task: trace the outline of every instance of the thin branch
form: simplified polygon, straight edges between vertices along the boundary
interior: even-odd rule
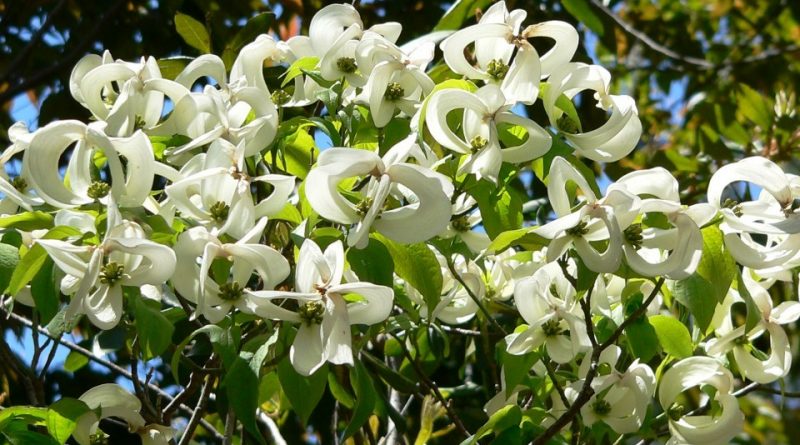
[[[420,382],[438,401],[446,410],[448,415],[451,419],[461,434],[465,437],[470,437],[471,435],[464,425],[462,421],[455,411],[450,403],[444,398],[435,382],[432,381],[423,371],[418,361],[418,357],[413,357],[407,347],[404,341],[394,333],[390,333],[399,343],[404,354],[420,380]]]
[[[643,304],[626,319],[614,332],[607,341],[593,348],[590,358],[590,366],[580,391],[575,400],[565,413],[563,414],[549,427],[538,437],[533,441],[533,445],[543,445],[549,442],[554,436],[560,432],[562,428],[574,420],[579,413],[581,408],[589,401],[594,394],[594,390],[591,385],[598,372],[598,363],[602,352],[615,343],[622,334],[626,327],[637,320],[646,313],[648,307],[656,297],[660,291],[665,279],[662,277],[658,279],[653,290]],[[587,324],[591,323],[591,319],[588,319]]]
[[[612,20],[627,33],[641,42],[654,51],[667,57],[681,62],[685,64],[697,66],[706,69],[716,68],[714,64],[704,59],[684,55],[665,46],[655,41],[644,32],[640,31],[624,20],[599,0],[591,0],[592,5],[601,11]]]
[[[781,48],[772,48],[765,50],[760,53],[737,60],[731,60],[716,64],[705,59],[684,55],[657,42],[646,34],[627,22],[609,8],[600,0],[591,0],[592,5],[602,12],[619,26],[624,31],[645,45],[652,50],[669,58],[677,61],[683,64],[696,67],[707,70],[715,70],[731,66],[756,62],[763,61],[773,57],[800,51],[800,46],[796,45],[791,45]]]
[[[206,367],[201,368],[191,373],[190,376],[189,382],[182,391],[175,396],[162,411],[162,417],[163,421],[168,422],[171,420],[172,413],[193,395],[199,388],[204,379],[204,376],[210,373],[210,367],[216,363],[216,357],[213,353],[209,358]]]
[[[23,92],[35,87],[45,80],[58,73],[63,69],[70,66],[83,54],[106,23],[125,2],[122,0],[116,0],[103,15],[96,20],[92,29],[88,31],[80,42],[68,52],[59,57],[56,63],[38,72],[32,76],[15,85],[11,86],[0,94],[0,104],[3,104]]]
[[[562,402],[564,403],[565,407],[570,407],[571,404],[566,396],[563,388],[559,382],[558,383],[557,377],[550,361],[548,360],[542,360],[548,375],[554,386]]]
[[[783,391],[779,389],[753,382],[746,386],[740,389],[733,393],[734,396],[739,397],[748,394],[752,392],[762,392],[781,396],[784,398],[800,398],[800,391]]]
[[[265,425],[271,437],[273,445],[287,445],[286,441],[281,434],[280,430],[278,426],[274,420],[262,410],[259,407],[257,414],[258,419],[261,423]]]
[[[0,84],[5,83],[15,72],[19,71],[22,64],[26,60],[33,49],[39,42],[44,34],[51,26],[54,18],[58,14],[65,4],[67,0],[59,0],[55,7],[48,13],[45,20],[32,36],[31,36],[26,45],[22,50],[18,52],[14,59],[10,62],[6,71],[0,78]]]
[[[203,420],[202,419],[208,401],[212,395],[213,383],[216,378],[212,375],[206,375],[198,402],[192,412],[191,416],[178,445],[188,445],[198,424],[202,424]],[[222,440],[225,441],[225,436],[220,435]]]
[[[488,321],[490,321],[504,336],[508,334],[503,327],[497,322],[485,306],[469,287],[466,284],[461,276],[455,269],[452,258],[448,258],[447,261],[448,267],[456,281],[463,287],[470,297],[484,314]]]
[[[40,333],[54,340],[59,344],[86,357],[90,360],[106,368],[115,373],[133,381],[133,375],[129,371],[110,361],[96,356],[90,351],[76,344],[62,338],[53,337],[46,329],[39,327],[38,329]],[[6,312],[6,316],[29,328],[33,328],[32,322],[26,318],[8,311],[4,307],[2,311]],[[222,440],[223,436],[209,423],[203,419],[200,419],[199,423],[214,436],[216,440]],[[147,382],[146,386],[166,399],[171,401],[174,398],[168,393],[156,385]],[[188,414],[194,414],[192,408],[186,405],[180,405],[181,409]],[[4,345],[4,342],[0,341],[0,345]]]

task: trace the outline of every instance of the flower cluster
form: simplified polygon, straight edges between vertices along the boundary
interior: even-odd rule
[[[131,63],[113,59],[110,54],[85,56],[74,68],[69,83],[70,94],[91,114],[91,124],[70,120],[53,122],[31,133],[20,123],[8,130],[13,143],[0,157],[1,164],[21,163],[17,177],[1,176],[3,226],[21,233],[20,264],[42,249],[55,265],[67,325],[85,317],[99,331],[136,323],[130,309],[142,299],[183,310],[188,321],[230,328],[281,330],[290,363],[300,375],[311,376],[326,364],[354,366],[362,353],[379,354],[388,335],[396,338],[419,326],[512,324],[497,346],[505,357],[525,357],[522,375],[503,362],[500,391],[484,407],[489,416],[510,405],[536,403],[543,411],[540,424],[557,432],[577,419],[587,428],[603,423],[616,435],[635,434],[652,415],[664,420],[672,444],[726,443],[741,431],[743,419],[733,387],[738,383],[729,369],[738,370],[742,382],[772,383],[787,375],[793,360],[784,326],[800,318],[800,302],[773,302],[770,287],[795,280],[800,260],[800,180],[764,157],[750,157],[719,168],[710,180],[706,203],[682,204],[678,181],[663,167],[635,171],[618,178],[601,193],[584,161],[615,162],[634,150],[643,131],[632,97],[610,93],[610,74],[602,67],[572,61],[579,42],[577,30],[562,21],[523,25],[527,13],[497,2],[473,25],[444,36],[435,33],[399,47],[400,24],[386,23],[366,28],[353,6],[335,3],[320,10],[309,25],[309,35],[278,41],[266,33],[243,47],[230,66],[210,53],[192,60],[172,79],[163,75],[154,57]],[[139,400],[119,388],[101,386],[81,397],[91,409],[74,433],[78,443],[92,443],[100,417],[120,417],[141,434],[170,439],[172,432],[141,419]],[[545,197],[521,196],[513,183],[528,175],[547,184],[544,224],[523,226],[523,214]],[[588,90],[607,118],[591,131],[576,112],[572,99]],[[685,345],[640,347],[634,336],[659,330],[665,322]],[[12,296],[21,304],[34,305],[29,275]],[[14,226],[20,214],[45,223],[30,230]],[[758,187],[757,198],[737,198],[742,181]],[[334,141],[334,147],[317,151],[311,131]],[[540,104],[547,120],[537,122],[521,109]],[[697,292],[717,292],[709,307],[699,307]],[[738,302],[747,307],[747,323],[734,315]],[[437,44],[444,57],[432,70]],[[677,318],[681,306],[692,318]],[[284,72],[278,79],[265,66]]]

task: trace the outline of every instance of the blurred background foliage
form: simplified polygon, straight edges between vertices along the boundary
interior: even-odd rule
[[[635,97],[644,128],[641,146],[628,158],[611,166],[590,165],[605,183],[635,169],[662,165],[679,179],[686,204],[703,197],[710,174],[722,163],[756,153],[778,161],[790,173],[800,172],[800,123],[794,89],[800,84],[800,0],[562,0],[507,0],[508,8],[528,10],[527,24],[556,19],[576,24],[583,37],[576,60],[601,64],[612,72],[612,91]],[[179,11],[203,23],[211,38],[207,49],[231,62],[239,48],[260,33],[270,32],[284,40],[305,31],[313,14],[329,2],[316,0],[263,1],[259,0],[0,0],[0,142],[7,143],[5,129],[18,119],[26,120],[32,129],[56,119],[88,119],[87,111],[71,98],[67,85],[72,66],[85,54],[110,50],[115,58],[134,60],[144,55],[159,58],[200,55],[198,48],[188,45],[175,30],[174,17]],[[403,23],[402,43],[429,32],[436,27],[453,29],[473,23],[492,1],[464,0],[451,10],[452,0],[369,0],[357,5],[367,27],[383,20]],[[753,394],[743,405],[755,443],[789,443],[800,435],[800,417],[795,400],[783,404],[778,396]],[[75,373],[53,368],[47,381],[74,397],[93,385],[113,378],[100,369],[69,362]],[[2,387],[15,384],[18,370],[9,360],[14,347],[3,341]],[[581,97],[579,115],[596,120],[583,127],[598,126],[605,117],[589,97]],[[436,378],[447,385],[459,364],[441,368]],[[544,196],[540,183],[534,181],[527,190],[530,199]],[[0,324],[9,339],[8,328],[21,335],[21,327],[3,319]],[[538,120],[544,116],[540,104],[534,104],[527,113]],[[114,360],[123,367],[130,365],[130,358],[119,352]],[[163,366],[158,371],[168,384],[170,372]],[[796,382],[799,370],[795,368],[788,383]],[[476,419],[483,415],[476,401]],[[120,341],[107,333],[106,342]],[[448,20],[439,21],[448,9]],[[327,396],[322,405],[333,403]],[[42,389],[50,394],[55,387]]]

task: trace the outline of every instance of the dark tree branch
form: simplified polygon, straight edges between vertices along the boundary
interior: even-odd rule
[[[65,4],[67,0],[59,0],[55,7],[48,13],[45,20],[31,37],[26,45],[14,58],[9,64],[7,69],[0,78],[0,84],[5,83],[15,72],[19,71],[20,67],[27,59],[32,50],[33,50],[40,41],[45,32],[51,27],[53,19],[58,14]]]
[[[660,290],[665,280],[662,276],[656,283],[655,287],[643,304],[626,319],[614,332],[609,339],[597,346],[593,347],[590,358],[591,364],[579,393],[576,399],[565,413],[563,414],[549,427],[538,437],[533,441],[533,445],[543,445],[549,442],[554,436],[560,432],[562,428],[574,420],[576,416],[580,413],[580,409],[589,401],[594,394],[594,391],[591,385],[598,372],[598,363],[602,352],[616,342],[622,334],[626,327],[637,320],[646,313],[648,307],[656,297]],[[591,323],[591,319],[588,319],[587,324]]]
[[[420,384],[431,393],[444,408],[458,430],[465,437],[470,437],[471,435],[464,425],[462,421],[453,408],[451,404],[444,398],[435,382],[434,382],[425,374],[418,361],[418,357],[412,356],[403,339],[393,333],[389,333],[397,340],[406,358],[412,366],[415,373],[420,380]]]
[[[133,381],[133,376],[131,372],[112,362],[96,356],[90,351],[76,344],[61,338],[54,337],[44,328],[38,326],[38,332],[52,339],[61,345],[86,357],[90,360],[102,366],[115,373]],[[7,317],[16,321],[26,327],[33,329],[33,323],[26,318],[9,311],[3,308],[2,310]],[[213,435],[216,440],[221,441],[223,437],[212,425],[203,419],[197,421],[208,431]],[[173,397],[168,393],[156,385],[148,382],[144,385],[167,400],[172,401]],[[180,408],[188,414],[194,415],[194,411],[191,407],[181,404]],[[0,353],[2,353],[2,347],[6,344],[0,340]]]
[[[796,45],[791,45],[781,48],[773,48],[762,51],[761,53],[749,56],[737,61],[731,60],[718,64],[713,63],[705,59],[685,55],[678,52],[657,42],[643,32],[635,28],[632,24],[628,23],[599,0],[591,0],[592,5],[602,12],[620,27],[624,31],[631,36],[642,43],[653,51],[685,65],[705,70],[716,70],[736,65],[758,62],[789,53],[794,53],[800,51],[800,46]]]
[[[125,2],[124,0],[116,0],[101,17],[96,20],[95,24],[74,47],[59,58],[57,62],[16,84],[11,86],[0,94],[0,104],[3,104],[17,96],[19,94],[39,85],[53,76],[58,74],[64,69],[72,66],[86,51],[109,20],[115,15],[117,11]]]

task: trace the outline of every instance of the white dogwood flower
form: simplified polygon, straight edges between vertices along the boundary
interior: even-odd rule
[[[575,62],[564,65],[553,72],[548,81],[548,87],[544,94],[543,105],[550,121],[576,149],[581,156],[599,162],[610,162],[617,161],[630,153],[636,146],[641,136],[642,128],[635,102],[630,96],[609,94],[610,75],[606,69],[596,65],[589,65]],[[581,123],[568,116],[557,104],[558,100],[564,96],[570,100],[583,90],[594,90],[598,108],[612,112],[606,123],[596,129],[589,131],[581,131]]]
[[[139,63],[114,60],[107,50],[102,57],[94,54],[85,56],[78,62],[71,73],[69,85],[73,98],[87,108],[97,120],[105,122],[104,131],[110,136],[124,137],[133,134],[136,130],[153,128],[160,121],[164,104],[164,95],[160,91],[144,89],[147,80],[162,78],[156,59],[152,57],[142,58]]]
[[[720,226],[725,236],[725,245],[733,257],[739,264],[756,269],[766,268],[784,264],[800,251],[800,213],[796,212],[797,206],[795,201],[800,195],[797,191],[800,186],[800,178],[794,175],[785,174],[779,166],[764,157],[750,157],[722,167],[714,173],[709,183],[708,192],[708,202],[720,211],[724,219]],[[730,198],[723,200],[725,191],[728,186],[740,181],[758,186],[761,190],[756,200],[741,202]],[[767,239],[763,241],[754,239],[752,235],[762,235]]]
[[[791,346],[787,335],[782,326],[793,323],[800,317],[800,301],[786,301],[774,306],[768,291],[768,285],[775,281],[766,280],[767,288],[755,279],[751,270],[745,267],[742,272],[743,284],[759,311],[758,323],[748,331],[746,325],[735,327],[730,315],[732,304],[744,301],[740,293],[731,288],[724,302],[717,306],[716,312],[723,317],[715,330],[716,338],[711,340],[707,344],[708,353],[715,356],[722,356],[731,351],[744,377],[759,383],[768,384],[788,375],[792,364]],[[754,342],[765,334],[769,334],[769,351],[765,353],[755,347]]]
[[[115,383],[107,383],[92,388],[80,396],[79,400],[85,403],[91,410],[78,418],[72,437],[81,445],[92,445],[98,443],[106,443],[110,437],[99,428],[100,420],[113,417],[119,419],[127,423],[129,430],[138,434],[143,445],[167,445],[176,433],[171,427],[155,424],[146,424],[145,420],[140,413],[142,407],[139,399]]]
[[[576,297],[576,291],[564,275],[559,265],[555,263],[550,263],[538,269],[531,277],[517,281],[514,292],[515,305],[528,326],[525,330],[506,336],[507,349],[510,354],[520,355],[531,351],[543,345],[549,356],[557,363],[568,363],[578,354],[585,351],[591,346],[584,321]]]
[[[510,111],[513,103],[509,103],[500,88],[494,85],[487,85],[474,93],[458,89],[445,89],[434,92],[430,97],[425,116],[425,122],[433,138],[444,147],[459,154],[466,155],[466,159],[459,169],[459,173],[475,173],[478,179],[485,177],[496,183],[502,162],[513,163],[521,163],[530,161],[544,155],[549,149],[552,143],[550,135],[535,122]],[[502,124],[520,127],[527,133],[527,138],[517,146],[502,146],[498,134],[498,127]],[[462,132],[463,137],[456,134],[448,124],[448,115],[455,110],[463,110]]]
[[[171,278],[176,266],[176,254],[168,247],[148,240],[142,227],[137,223],[122,219],[113,203],[108,207],[106,236],[99,245],[78,246],[65,241],[49,239],[36,240],[65,274],[61,282],[61,292],[72,296],[64,318],[71,320],[79,314],[85,314],[94,325],[103,330],[111,329],[119,323],[123,312],[123,286],[140,287],[144,285],[159,285]]]
[[[695,356],[681,360],[665,372],[661,378],[658,395],[659,402],[669,418],[669,430],[672,436],[666,444],[671,445],[687,445],[698,444],[725,445],[743,430],[744,417],[739,407],[737,398],[732,394],[733,378],[731,373],[717,361],[709,357]],[[712,386],[716,391],[713,398],[705,401],[711,404],[714,413],[691,415],[679,399],[681,393],[695,387],[705,386]]]
[[[196,155],[181,171],[182,178],[167,186],[165,190],[171,202],[185,217],[189,217],[208,228],[216,236],[227,233],[236,238],[241,238],[254,227],[258,219],[278,213],[285,205],[290,195],[294,190],[295,178],[291,176],[268,174],[252,177],[247,174],[244,162],[246,150],[244,141],[235,146],[224,139],[217,139],[210,146],[207,152]],[[269,185],[272,189],[271,193],[258,202],[254,199],[251,188],[260,184]]]
[[[350,326],[356,324],[372,325],[381,322],[387,318],[392,310],[394,294],[391,288],[364,282],[342,283],[344,272],[344,251],[342,241],[336,241],[327,247],[324,254],[313,240],[306,239],[301,246],[295,274],[295,292],[279,291],[246,291],[256,305],[254,312],[263,317],[283,320],[299,324],[298,331],[290,351],[290,362],[301,375],[311,375],[326,362],[337,364],[353,364],[353,356]],[[272,303],[279,299],[294,300],[298,309],[290,310]]]
[[[327,149],[321,153],[317,165],[308,175],[305,182],[306,196],[312,208],[324,218],[343,224],[353,224],[347,238],[348,245],[362,248],[367,245],[370,227],[397,242],[410,243],[424,241],[441,232],[450,220],[450,198],[453,187],[446,177],[427,168],[405,162],[416,144],[412,136],[395,145],[383,158],[370,151],[339,147]],[[358,193],[355,203],[347,199],[338,188],[344,180],[355,177],[363,178],[352,191]]]
[[[564,158],[556,157],[552,163],[548,179],[548,197],[557,219],[533,230],[536,234],[552,240],[547,248],[547,261],[553,261],[562,255],[572,245],[582,260],[589,269],[598,272],[614,272],[619,268],[623,255],[623,230],[633,222],[639,211],[639,198],[620,188],[610,188],[603,198],[598,199],[586,179]],[[569,182],[574,183],[583,195],[584,201],[578,203],[578,209],[574,211],[566,186]],[[590,243],[604,240],[608,241],[605,251],[601,253]]]
[[[87,125],[75,120],[54,121],[35,132],[30,140],[29,147],[24,151],[23,162],[28,173],[27,178],[38,194],[45,202],[59,208],[75,207],[98,200],[107,201],[106,195],[110,195],[120,207],[137,207],[142,205],[149,196],[157,168],[150,140],[141,130],[126,138],[110,138],[103,133],[104,123],[94,123]],[[97,167],[95,163],[98,156],[105,158],[109,177],[105,183],[92,172]],[[62,155],[75,144],[64,175],[60,174],[60,160]]]
[[[455,72],[466,76],[471,79],[480,79],[499,86],[509,101],[531,104],[535,101],[538,95],[540,79],[549,75],[558,67],[570,61],[578,45],[578,34],[574,27],[565,22],[551,21],[530,25],[520,32],[522,23],[528,14],[523,10],[508,11],[505,2],[501,1],[491,6],[483,15],[478,24],[459,30],[442,42],[441,47],[447,65]],[[546,38],[554,41],[553,47],[541,58],[529,40],[532,38]],[[474,43],[475,64],[468,61],[465,55],[465,49]]]
[[[175,247],[175,251],[178,262],[175,273],[171,280],[179,294],[196,305],[196,313],[215,323],[222,320],[234,307],[247,314],[255,314],[255,303],[248,292],[253,276],[258,278],[262,289],[272,289],[289,276],[290,268],[288,261],[276,250],[259,242],[267,221],[264,217],[251,230],[235,243],[224,243],[203,227],[195,227],[185,231],[179,236]]]
[[[678,195],[678,184],[674,177],[664,169],[659,167],[650,169],[634,171],[625,175],[609,186],[609,190],[621,189],[641,198],[639,212],[651,219],[661,213],[666,221],[647,224],[649,220],[645,219],[630,225],[623,230],[623,249],[627,263],[636,272],[646,277],[663,276],[673,279],[685,279],[694,272],[699,264],[703,246],[703,240],[700,227],[712,219],[715,212],[712,206],[705,204],[697,204],[685,209],[680,203]]]

